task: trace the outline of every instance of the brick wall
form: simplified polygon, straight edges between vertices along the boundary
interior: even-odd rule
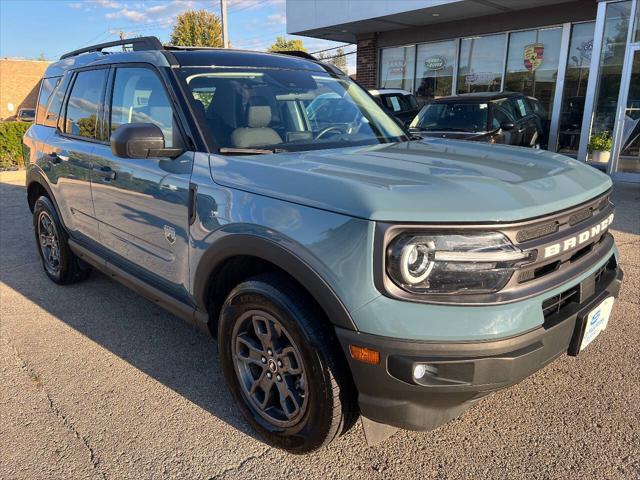
[[[35,108],[36,104],[40,81],[43,74],[50,62],[41,61],[10,59],[0,59],[0,121],[16,115],[18,108]],[[9,104],[13,104],[13,112],[9,108]]]
[[[372,34],[372,35],[358,39],[357,44],[357,58],[356,62],[357,66],[357,81],[366,88],[371,89],[377,87],[377,39],[376,34]]]

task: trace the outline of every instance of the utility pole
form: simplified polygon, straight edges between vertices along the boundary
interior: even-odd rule
[[[227,4],[226,0],[220,0],[221,19],[222,27],[222,34],[223,48],[228,48],[228,41],[227,18]]]

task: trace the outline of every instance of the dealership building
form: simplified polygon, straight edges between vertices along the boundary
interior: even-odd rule
[[[421,103],[437,97],[474,92],[497,91],[513,91],[537,98],[544,108],[549,150],[560,152],[593,164],[622,179],[640,181],[640,0],[406,0],[384,1],[338,0],[287,0],[287,29],[288,33],[357,44],[357,80],[366,88],[399,88],[413,92]],[[610,155],[592,152],[590,140],[604,139],[612,137]]]

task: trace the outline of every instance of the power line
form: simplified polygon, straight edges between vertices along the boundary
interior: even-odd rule
[[[324,52],[334,50],[341,48],[347,47],[355,44],[351,43],[347,43],[347,44],[335,47],[325,49],[312,52],[311,53],[311,54],[315,54]]]
[[[354,51],[336,55],[327,57],[319,58],[317,59],[321,61],[329,60],[355,54],[357,53],[357,50],[354,50]]]

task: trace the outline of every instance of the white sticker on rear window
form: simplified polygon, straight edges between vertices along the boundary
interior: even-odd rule
[[[396,112],[401,110],[401,106],[400,106],[398,98],[395,96],[393,96],[389,97],[390,101],[391,101],[393,110],[396,111]]]
[[[488,104],[484,103],[483,104],[479,104],[479,109],[486,109],[488,106]]]

